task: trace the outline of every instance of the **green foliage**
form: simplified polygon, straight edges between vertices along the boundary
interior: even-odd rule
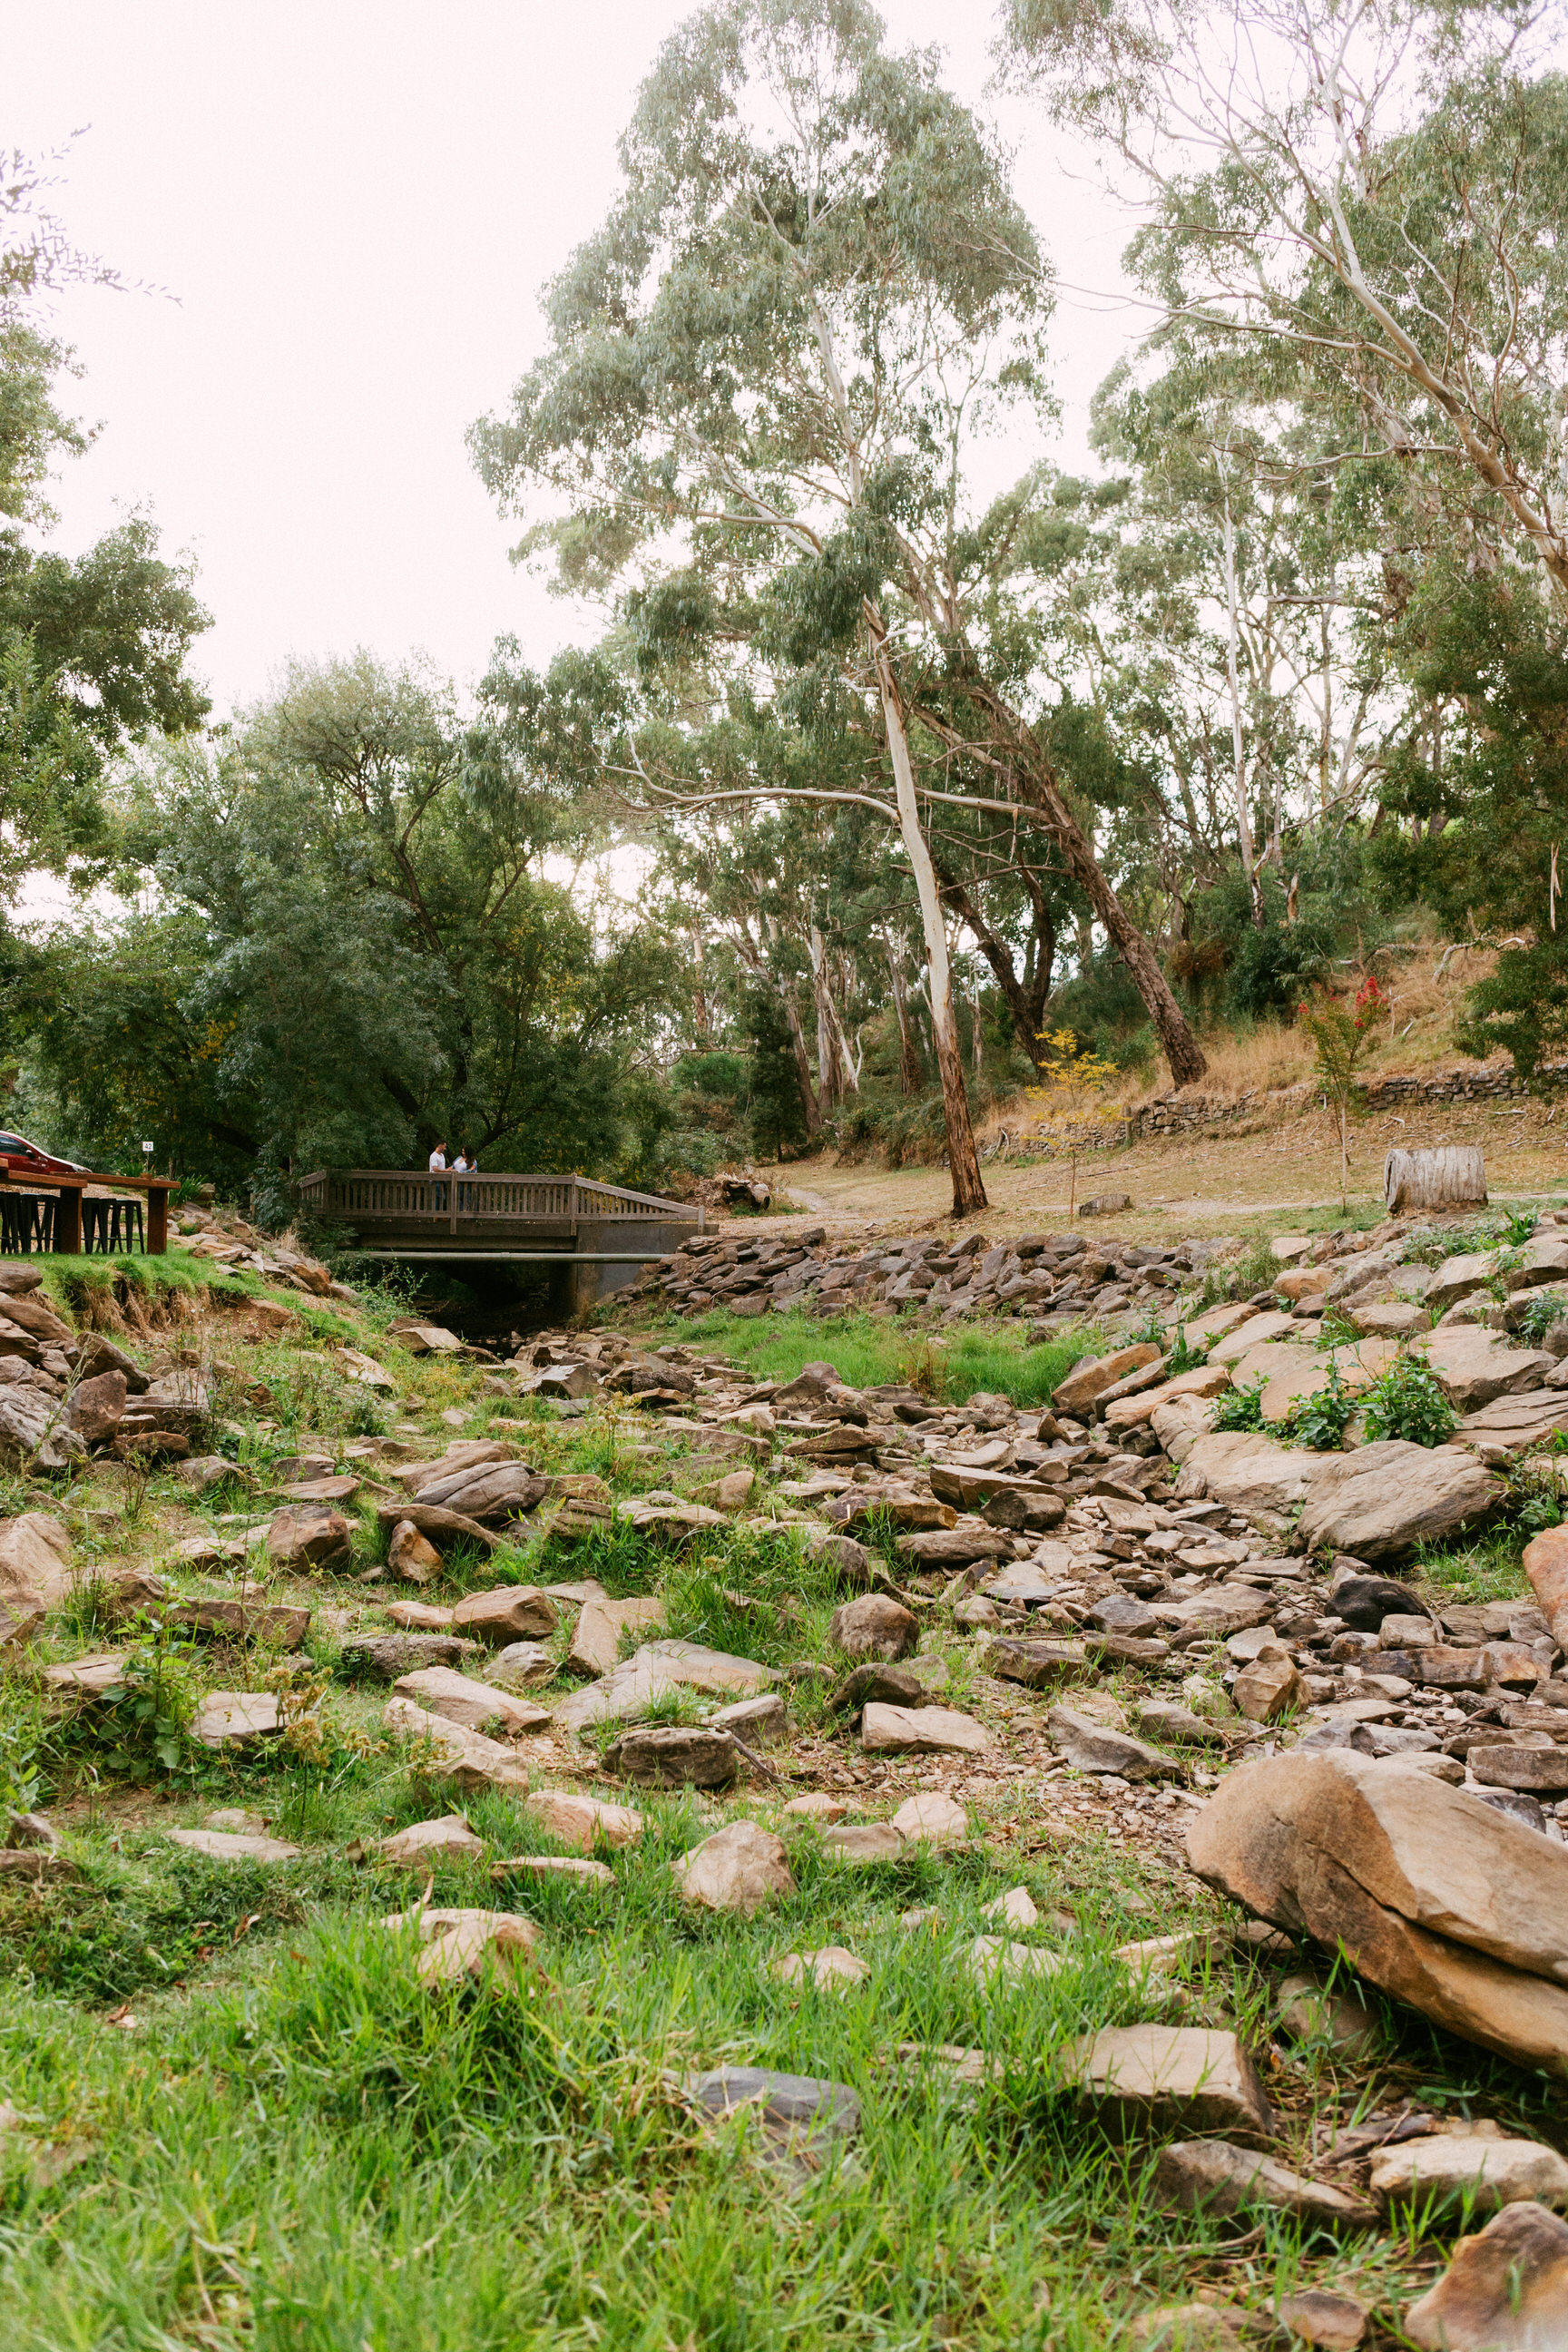
[[[791,1033],[776,992],[761,985],[749,990],[744,1005],[744,1032],[749,1050],[748,1076],[751,1144],[757,1157],[780,1160],[804,1148],[807,1139],[806,1123]]]
[[[1542,1286],[1531,1292],[1517,1327],[1518,1337],[1528,1346],[1538,1348],[1553,1327],[1568,1320],[1568,1297],[1560,1291]]]
[[[1345,1391],[1338,1363],[1331,1359],[1326,1384],[1313,1394],[1292,1401],[1285,1432],[1296,1443],[1317,1451],[1339,1451],[1346,1429],[1357,1409],[1358,1400]]]
[[[1217,1401],[1214,1427],[1220,1431],[1250,1432],[1261,1431],[1265,1426],[1262,1412],[1262,1400],[1267,1381],[1261,1377],[1222,1391]]]
[[[1364,1412],[1368,1440],[1402,1439],[1431,1448],[1445,1444],[1456,1426],[1457,1416],[1423,1353],[1403,1348],[1394,1361],[1362,1392],[1359,1402]]]
[[[1170,1377],[1201,1367],[1208,1361],[1210,1342],[1205,1339],[1195,1344],[1189,1341],[1185,1323],[1178,1323],[1176,1340],[1167,1350],[1166,1375]]]
[[[163,901],[158,913],[57,939],[38,971],[29,1087],[58,1113],[58,1133],[89,1153],[119,1152],[145,1131],[186,1169],[225,1181],[255,1161],[262,1207],[283,1213],[289,1175],[320,1165],[420,1164],[437,1139],[478,1151],[481,1162],[617,1173],[627,1144],[627,1044],[657,1017],[667,977],[661,940],[650,930],[604,926],[540,870],[547,852],[586,839],[568,801],[527,775],[498,679],[477,724],[463,723],[447,689],[362,658],[334,667],[294,669],[278,698],[254,711],[211,759],[190,750],[147,771],[126,840],[137,883],[154,871]]]

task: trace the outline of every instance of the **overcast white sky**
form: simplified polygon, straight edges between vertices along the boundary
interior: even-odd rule
[[[215,624],[194,661],[222,708],[258,693],[289,655],[327,656],[363,644],[392,659],[420,649],[462,681],[477,677],[496,635],[511,629],[538,661],[588,625],[508,563],[508,534],[470,471],[462,436],[474,416],[499,404],[541,342],[537,292],[605,211],[616,186],[616,142],[642,76],[689,0],[53,0],[47,9],[0,0],[8,74],[0,143],[37,153],[80,130],[53,201],[76,242],[164,295],[70,289],[52,320],[85,365],[76,404],[102,434],[58,484],[58,544],[82,547],[132,506],[151,510],[171,548],[191,551]],[[1019,151],[1018,184],[1065,279],[1116,295],[1128,216],[1096,193],[1081,158],[1061,156],[1038,109],[1008,105],[1000,119]],[[1139,325],[1137,309],[1063,291],[1056,322],[1066,463],[1081,459],[1083,404]],[[994,11],[940,0],[886,0],[892,37],[945,46],[952,87],[983,100]]]

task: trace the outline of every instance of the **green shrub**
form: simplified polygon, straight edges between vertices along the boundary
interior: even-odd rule
[[[1317,1451],[1340,1451],[1346,1428],[1356,1409],[1356,1401],[1344,1389],[1337,1362],[1331,1360],[1327,1384],[1316,1393],[1293,1401],[1285,1432],[1296,1443]]]
[[[1267,1381],[1261,1377],[1221,1393],[1214,1426],[1218,1431],[1261,1431],[1265,1426],[1262,1412],[1262,1397]]]
[[[1363,1393],[1367,1435],[1372,1442],[1395,1437],[1432,1448],[1446,1443],[1455,1428],[1457,1416],[1424,1355],[1403,1349],[1394,1362]]]

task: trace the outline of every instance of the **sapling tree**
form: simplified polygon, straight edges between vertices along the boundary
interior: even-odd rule
[[[1358,1084],[1357,1071],[1373,1042],[1373,1024],[1380,1013],[1386,1014],[1387,1003],[1373,975],[1368,975],[1350,1009],[1329,997],[1300,1007],[1299,1023],[1311,1039],[1315,1051],[1314,1076],[1337,1111],[1342,1157],[1342,1206],[1348,1198],[1348,1123],[1350,1106]]]

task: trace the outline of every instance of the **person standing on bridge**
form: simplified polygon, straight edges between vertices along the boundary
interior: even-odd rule
[[[444,1139],[437,1141],[429,1157],[427,1169],[433,1176],[447,1170],[446,1144]],[[446,1210],[446,1188],[435,1184],[431,1192],[432,1208],[437,1213]]]

